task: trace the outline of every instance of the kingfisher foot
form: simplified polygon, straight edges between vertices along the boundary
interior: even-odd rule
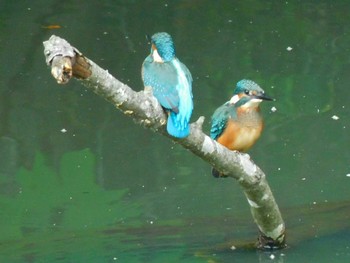
[[[229,176],[225,175],[214,168],[212,168],[212,175],[216,178],[226,178]]]

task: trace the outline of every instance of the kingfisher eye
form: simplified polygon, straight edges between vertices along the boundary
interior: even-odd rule
[[[245,91],[244,89],[244,92],[246,95],[250,95],[250,91],[246,89]]]

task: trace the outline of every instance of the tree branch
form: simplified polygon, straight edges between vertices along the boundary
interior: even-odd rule
[[[165,129],[167,117],[159,103],[149,91],[136,92],[126,85],[115,78],[92,61],[83,56],[78,50],[70,45],[67,41],[56,36],[51,36],[49,40],[44,42],[46,61],[51,68],[51,73],[59,84],[66,84],[73,76],[81,80],[82,84],[114,105],[125,114],[129,116],[142,125],[166,136],[179,144],[207,162],[217,170],[237,180],[243,189],[251,209],[254,220],[260,231],[257,247],[265,249],[283,248],[285,244],[285,225],[277,205],[262,170],[251,160],[248,154],[230,151],[203,133],[202,128],[204,117],[200,117],[197,121],[191,124],[191,131],[188,137],[180,139],[169,136]]]

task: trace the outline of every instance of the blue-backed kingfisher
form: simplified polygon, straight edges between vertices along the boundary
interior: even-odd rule
[[[162,32],[154,34],[151,38],[151,52],[149,56],[147,56],[142,65],[142,77],[144,84],[146,90],[152,90],[153,95],[155,96],[162,107],[166,109],[168,113],[167,128],[167,132],[171,135],[178,138],[183,138],[189,135],[190,131],[189,123],[193,108],[192,93],[192,77],[190,72],[186,66],[175,56],[175,47],[172,38],[168,33]]]
[[[212,116],[212,123],[210,133],[210,137],[231,150],[245,152],[252,147],[261,135],[264,125],[262,116],[260,112],[259,104],[264,100],[274,100],[266,95],[263,89],[253,81],[244,79],[237,83],[232,98],[217,109]],[[225,176],[213,168],[212,173],[214,177]]]

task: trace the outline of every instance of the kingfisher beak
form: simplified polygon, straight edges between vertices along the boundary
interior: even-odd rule
[[[146,33],[145,37],[148,44],[151,44],[152,42],[151,37],[147,34]]]
[[[274,101],[276,100],[270,97],[264,93],[260,94],[257,94],[255,97],[258,99],[269,101]]]

